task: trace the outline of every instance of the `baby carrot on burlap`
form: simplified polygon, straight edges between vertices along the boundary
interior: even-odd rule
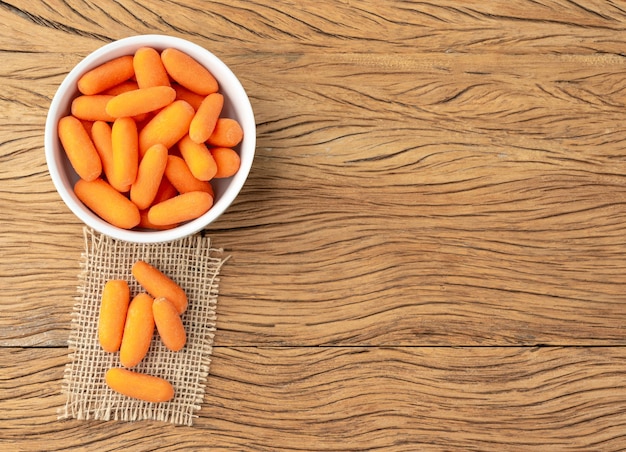
[[[148,148],[155,144],[160,143],[169,149],[185,135],[188,133],[190,123],[195,113],[193,108],[185,101],[177,100],[164,108],[151,119],[141,130],[139,134],[139,144],[140,156],[141,158]]]
[[[241,142],[243,138],[243,130],[239,122],[231,118],[218,118],[214,129],[211,135],[206,141],[210,146],[232,148]]]
[[[98,336],[101,347],[107,352],[113,353],[119,350],[122,340],[127,311],[130,301],[130,291],[127,281],[123,280],[109,280],[104,285],[99,313],[98,326]]]
[[[160,337],[166,347],[172,351],[178,351],[182,349],[186,342],[186,332],[181,318],[175,306],[165,297],[159,297],[154,300],[152,307],[156,327]]]
[[[148,218],[150,222],[156,225],[163,225],[183,222],[196,219],[208,211],[213,204],[213,198],[209,193],[202,191],[193,191],[178,195],[160,203],[152,205],[148,212]]]
[[[113,87],[129,79],[134,75],[133,60],[133,56],[127,55],[110,60],[95,68],[87,72],[81,76],[77,83],[78,88],[81,93],[88,95],[97,94],[105,90]]]
[[[127,117],[132,117],[160,109],[172,103],[176,97],[176,93],[174,89],[168,86],[152,86],[154,87],[142,88],[122,93],[110,99],[106,105],[106,113],[114,118]]]
[[[181,154],[192,174],[197,179],[203,181],[209,181],[214,177],[217,171],[217,165],[211,153],[207,147],[203,142],[200,143],[194,142],[188,134],[178,142],[178,147],[181,153]]]
[[[109,388],[123,395],[133,398],[153,403],[166,402],[170,400],[174,397],[174,387],[166,380],[159,377],[140,373],[122,368],[110,368],[105,375],[105,380]]]
[[[120,361],[123,366],[129,368],[135,366],[147,355],[154,332],[154,320],[152,310],[153,297],[145,293],[140,293],[133,298],[128,307],[124,331],[120,349]]]
[[[156,49],[149,47],[143,47],[135,51],[133,59],[134,70],[137,82],[140,88],[146,88],[156,86],[170,86],[170,82],[169,77],[163,65],[160,54]]]
[[[178,284],[155,267],[144,261],[140,260],[132,266],[132,274],[142,287],[155,298],[164,297],[168,299],[176,308],[180,315],[186,310],[188,302],[186,293]]]
[[[160,185],[168,159],[168,151],[166,147],[161,144],[155,144],[147,150],[138,167],[137,176],[130,189],[130,200],[141,210],[148,208],[152,203],[156,195]]]
[[[106,121],[95,121],[91,128],[91,136],[97,152],[100,158],[104,175],[109,178],[113,167],[112,138],[111,126]]]
[[[92,181],[88,181],[81,179],[75,184],[74,189],[76,196],[88,207],[95,213],[110,224],[125,229],[130,229],[137,225],[140,220],[139,209],[127,198],[102,179],[99,178]]]
[[[236,151],[230,148],[220,147],[210,149],[211,153],[217,164],[217,172],[214,178],[224,178],[233,176],[240,168],[240,158]]]
[[[84,95],[76,97],[72,102],[71,107],[71,111],[72,115],[80,119],[92,121],[101,120],[111,122],[116,118],[106,112],[106,107],[109,101],[114,98],[114,96],[101,94],[96,95]]]
[[[221,113],[224,103],[224,98],[222,94],[218,93],[212,93],[205,98],[196,112],[190,124],[189,131],[189,135],[194,142],[199,143],[204,143],[211,135],[215,127],[217,121]]]
[[[127,192],[136,178],[137,174],[139,158],[138,153],[138,135],[137,126],[134,120],[128,117],[123,117],[115,120],[112,127],[112,136],[113,170],[109,181],[112,186],[121,192]]]
[[[195,178],[184,159],[175,155],[169,155],[164,175],[180,194],[192,191],[204,191],[214,196],[213,186],[207,181],[201,181]]]
[[[58,124],[58,135],[67,156],[72,166],[80,178],[91,181],[99,177],[102,170],[102,165],[96,149],[89,135],[80,120],[72,116],[66,116],[61,119]]]
[[[212,74],[203,66],[191,56],[179,50],[173,48],[169,48],[161,51],[161,58],[164,66],[170,77],[181,85],[198,94],[207,95],[218,91],[218,83]]]

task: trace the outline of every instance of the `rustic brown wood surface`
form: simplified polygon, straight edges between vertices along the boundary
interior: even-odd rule
[[[288,451],[387,450],[625,450],[626,438],[626,2],[557,0],[473,2],[354,1],[115,1],[0,1],[0,116],[0,449],[11,451],[72,450],[212,450]],[[150,32],[188,38],[217,54],[235,71],[250,96],[258,127],[257,155],[248,181],[236,203],[205,232],[231,256],[221,273],[217,334],[205,401],[193,428],[160,423],[57,420],[80,257],[83,248],[82,227],[54,190],[43,156],[43,131],[48,105],[66,73],[88,53],[115,39]]]

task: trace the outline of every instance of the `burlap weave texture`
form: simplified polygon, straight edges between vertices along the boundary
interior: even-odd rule
[[[82,255],[77,296],[72,315],[71,331],[68,343],[70,361],[66,366],[62,387],[67,401],[58,414],[60,418],[108,420],[157,420],[191,426],[204,398],[206,380],[209,372],[215,328],[220,268],[225,261],[222,250],[211,248],[210,238],[197,235],[173,242],[158,244],[138,244],[118,241],[85,228],[85,250]],[[187,334],[187,343],[181,352],[170,352],[163,344],[155,331],[148,354],[133,370],[164,378],[174,385],[175,395],[171,401],[162,403],[150,403],[132,399],[114,392],[105,385],[104,376],[108,368],[121,366],[118,353],[107,353],[99,346],[97,329],[100,301],[104,284],[110,279],[125,279],[129,284],[132,296],[145,291],[131,275],[132,265],[140,259],[152,264],[179,284],[187,293],[189,305],[182,318]]]

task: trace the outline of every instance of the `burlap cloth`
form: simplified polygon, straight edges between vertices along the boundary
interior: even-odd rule
[[[198,235],[177,241],[161,244],[137,244],[118,241],[85,228],[85,250],[81,258],[78,292],[72,315],[71,331],[68,344],[70,359],[66,367],[61,391],[66,395],[66,404],[59,411],[59,418],[133,421],[140,420],[156,420],[191,426],[203,400],[211,359],[213,340],[216,329],[216,311],[220,268],[227,259],[222,257],[222,250],[211,248],[210,238]],[[155,266],[179,284],[187,293],[189,305],[182,317],[187,332],[187,342],[182,351],[174,352],[167,350],[155,332],[147,357],[132,370],[165,378],[174,386],[175,396],[170,402],[150,403],[128,398],[109,389],[104,380],[105,372],[112,367],[120,367],[119,353],[106,353],[98,344],[97,327],[100,301],[105,281],[112,279],[126,279],[131,289],[131,297],[143,290],[132,276],[132,264],[140,258]]]

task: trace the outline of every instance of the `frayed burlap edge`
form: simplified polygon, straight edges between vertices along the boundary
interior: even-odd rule
[[[216,329],[216,314],[220,268],[229,258],[222,258],[223,250],[212,248],[210,238],[196,235],[178,241],[159,244],[137,244],[112,239],[85,227],[84,231],[85,249],[81,257],[78,291],[72,314],[71,332],[68,341],[69,361],[66,366],[62,383],[62,392],[66,397],[66,404],[58,410],[59,419],[73,418],[80,420],[121,420],[126,421],[155,420],[191,426],[203,401],[211,362],[213,342]],[[184,288],[189,300],[189,307],[182,317],[187,333],[187,343],[181,352],[171,352],[161,343],[156,330],[147,357],[132,370],[165,378],[174,385],[175,395],[171,402],[151,403],[128,398],[113,391],[104,383],[104,374],[110,367],[120,367],[119,353],[108,353],[102,350],[97,340],[97,323],[102,289],[106,281],[112,279],[124,279],[128,281],[132,296],[145,290],[133,279],[131,271],[132,264],[140,259],[147,261],[158,268]]]

